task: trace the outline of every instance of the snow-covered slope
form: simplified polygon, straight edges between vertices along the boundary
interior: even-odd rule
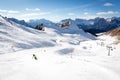
[[[113,45],[114,48],[116,48],[112,51],[111,52],[110,56],[108,56],[108,51],[105,43],[105,46],[101,46],[99,41],[84,41],[86,42],[81,42],[80,45],[73,45],[67,44],[64,42],[59,42],[56,44],[60,44],[59,46],[39,48],[37,49],[26,50],[15,52],[16,53],[6,54],[0,55],[0,80],[120,80],[120,57],[119,53],[120,45]],[[37,60],[36,61],[33,57],[33,54],[35,54],[37,58]]]
[[[119,44],[120,43],[120,28],[117,28],[109,31],[110,31],[103,33],[103,35],[99,36],[104,38],[105,36],[107,36],[107,38],[106,38],[107,40],[109,39],[110,41],[112,41],[113,44]],[[114,41],[112,41],[112,38]],[[109,37],[109,38],[108,38]],[[107,38],[108,38],[108,39]],[[111,38],[111,39],[110,39]]]
[[[55,44],[53,40],[52,42],[52,38],[53,36],[55,37],[60,35],[56,33],[53,29],[49,29],[49,31],[51,31],[47,33],[49,33],[51,32],[53,34],[49,34],[48,36],[48,34],[44,32],[42,32],[29,28],[26,27],[15,23],[11,21],[9,21],[5,18],[1,16],[0,19],[0,24],[1,22],[0,27],[0,53],[13,52],[15,49],[15,51],[23,49],[27,49],[35,47],[48,46],[54,46]],[[47,31],[47,29],[45,30]]]
[[[0,54],[0,80],[120,80],[120,55],[119,53],[120,47],[119,43],[118,45],[111,44],[110,40],[105,39],[93,40],[91,40],[96,38],[92,37],[84,32],[81,28],[79,34],[71,34],[61,33],[61,32],[56,30],[56,29],[46,27],[44,32],[37,30],[36,30],[20,25],[8,20],[7,18],[0,16],[0,53],[7,53],[5,54]],[[33,55],[33,54],[37,57],[37,61]],[[18,50],[22,50],[23,51],[18,51]],[[110,47],[111,49],[108,48]]]
[[[63,20],[59,23],[63,23],[62,24],[66,22],[69,22],[70,23],[68,27],[67,25],[65,28],[60,28],[60,31],[64,33],[77,33],[81,32],[77,25],[75,24],[73,20],[69,19],[65,19],[67,20]]]
[[[47,46],[48,47],[52,46],[56,46],[56,41],[61,40],[62,40],[62,39],[66,41],[66,43],[76,44],[80,42],[81,41],[92,39],[96,39],[95,37],[91,35],[92,36],[88,36],[90,35],[81,30],[80,33],[81,34],[63,34],[55,29],[53,28],[46,27],[44,32],[42,31],[37,30],[26,27],[22,25],[16,23],[12,21],[7,19],[7,18],[0,16],[0,53],[6,53],[15,51],[23,49],[28,49],[38,47],[43,47]],[[75,42],[70,42],[73,41]]]

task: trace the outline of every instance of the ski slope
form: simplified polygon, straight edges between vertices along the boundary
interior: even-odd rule
[[[75,47],[74,46],[66,45],[61,45],[54,47],[48,47],[32,49],[15,52],[10,54],[6,54],[0,55],[0,80],[42,80],[119,80],[120,78],[120,68],[119,70],[120,64],[119,47],[120,45],[114,46],[117,49],[112,52],[111,51],[111,56],[107,56],[107,53],[106,48],[99,46],[97,46],[101,48],[96,51],[97,52],[93,52],[93,49],[96,50],[95,48],[92,48],[92,50],[89,50],[87,45],[85,50],[84,46],[85,43],[81,43],[81,47],[80,45]],[[37,56],[38,60],[36,60],[31,56],[34,54]],[[86,42],[89,44],[92,44],[88,42]],[[99,53],[102,53],[100,56]]]
[[[45,28],[44,32],[25,27],[25,26],[17,24],[13,22],[8,20],[5,18],[0,16],[0,80],[120,80],[120,54],[119,52],[120,48],[120,44],[116,45],[112,44],[112,40],[115,40],[112,38],[108,38],[105,36],[99,37],[102,39],[97,39],[93,36],[89,34],[84,32],[83,30],[79,30],[79,34],[60,33],[59,31],[52,28]],[[111,46],[114,50],[110,52],[110,56],[108,56],[108,51],[107,46]],[[38,60],[33,59],[33,54],[35,54],[38,59]]]
[[[26,27],[26,26],[21,25],[9,20],[5,17],[0,16],[0,54],[8,53],[16,51],[20,51],[20,50],[36,48],[43,47],[49,47],[56,46],[56,41],[60,40],[61,39],[67,40],[68,43],[74,44],[79,44],[79,42],[88,40],[93,39],[97,39],[94,36],[86,33],[82,30],[81,29],[78,33],[80,34],[72,34],[66,33],[68,34],[63,34],[57,30],[53,28],[49,28],[47,27],[46,26],[45,31],[41,31]],[[73,42],[74,39],[74,43]],[[72,40],[72,43],[71,42]]]

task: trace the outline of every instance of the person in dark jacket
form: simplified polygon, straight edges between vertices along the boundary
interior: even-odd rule
[[[38,60],[38,59],[34,53],[32,58],[36,60]]]

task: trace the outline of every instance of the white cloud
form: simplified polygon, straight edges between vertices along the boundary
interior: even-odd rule
[[[68,13],[69,16],[74,16],[76,14],[72,13]]]
[[[19,11],[11,10],[6,10],[0,9],[0,12],[3,13],[9,13],[14,14],[15,13],[19,13]]]
[[[120,12],[114,11],[109,11],[105,12],[101,12],[95,13],[98,15],[107,15],[118,14]]]
[[[23,13],[15,16],[17,17],[15,18],[21,19],[25,19],[23,20],[27,21],[31,19],[38,19],[43,18],[49,15],[50,14],[52,13],[50,12],[38,12],[34,13],[36,12],[31,13],[25,12],[27,13]]]
[[[19,13],[19,11],[9,10],[8,13]]]
[[[30,11],[30,12],[25,10],[26,10],[30,10],[26,8],[26,10],[24,9],[19,11],[15,11],[15,10],[6,10],[5,9],[3,10],[3,9],[0,9],[0,13],[2,16],[6,16],[6,17],[12,17],[23,20],[23,19],[25,20],[28,21],[29,19],[40,19],[40,18],[44,18],[45,17],[46,18],[46,16],[49,16],[49,14],[51,14],[51,12],[47,12],[47,11],[42,11],[40,9],[36,8],[34,9],[35,11]],[[35,11],[37,11],[36,13]],[[40,11],[39,10],[40,10]]]
[[[88,12],[84,12],[84,15],[88,15]]]
[[[7,10],[4,10],[0,9],[0,12],[3,13],[7,12]]]
[[[24,16],[39,16],[43,15],[50,14],[50,12],[41,12],[37,13],[28,13],[21,15]]]
[[[25,8],[26,11],[40,11],[40,9],[38,8]]]
[[[106,3],[103,5],[108,7],[109,6],[113,6],[113,4],[111,3]]]

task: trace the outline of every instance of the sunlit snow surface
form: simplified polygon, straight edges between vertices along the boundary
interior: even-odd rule
[[[94,43],[93,46],[90,50],[89,46],[79,46],[81,45],[73,46],[67,45],[62,46],[50,47],[48,49],[48,47],[33,49],[20,51],[13,53],[0,55],[0,80],[42,80],[119,80],[120,78],[120,66],[119,45],[117,46],[113,46],[116,48],[115,50],[111,52],[111,56],[107,56],[107,51],[105,47],[98,46],[94,46]],[[37,56],[38,60],[36,60],[31,56],[34,54]],[[89,41],[88,45],[91,44]],[[84,42],[82,45],[85,44]]]
[[[21,26],[14,23],[10,23],[1,19],[6,25],[0,23],[0,80],[120,80],[120,44],[116,45],[112,44],[113,38],[110,38],[110,37],[106,39],[107,36],[100,37],[100,39],[92,40],[95,39],[92,35],[86,34],[81,30],[80,34],[63,34],[58,31],[55,30],[50,28],[46,28],[44,32],[39,31],[28,28],[22,27]],[[112,47],[113,50],[110,51],[110,56],[108,56],[108,46]],[[32,57],[34,53],[38,59],[39,60],[36,60]]]

